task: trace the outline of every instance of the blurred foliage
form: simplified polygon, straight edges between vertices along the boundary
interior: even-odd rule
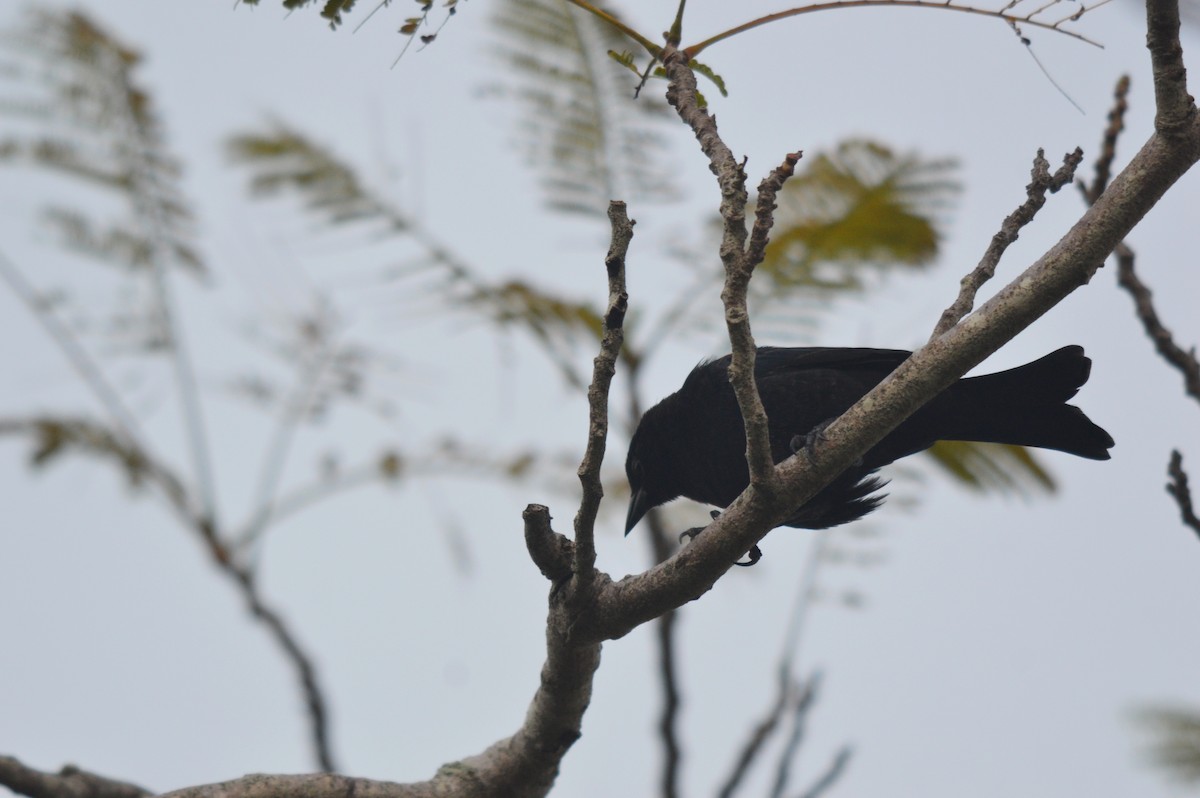
[[[662,97],[646,93],[631,101],[638,81],[607,58],[606,51],[624,49],[630,41],[614,27],[562,0],[501,0],[495,3],[492,20],[497,42],[496,51],[504,66],[505,94],[517,97],[520,114],[518,143],[531,164],[540,172],[548,205],[555,210],[604,217],[610,199],[620,198],[633,202],[665,201],[678,197],[670,166],[672,159],[666,143],[664,123],[676,125]]]
[[[591,303],[559,296],[518,277],[497,282],[484,278],[478,269],[458,256],[411,215],[366,186],[349,163],[283,123],[275,122],[265,131],[238,134],[229,138],[228,151],[235,163],[248,169],[251,193],[258,196],[293,195],[320,221],[331,226],[361,224],[373,231],[404,238],[419,246],[421,254],[398,274],[404,279],[426,281],[415,294],[424,305],[433,299],[448,311],[469,311],[502,327],[520,328],[531,334],[572,385],[586,385],[573,356],[576,345],[600,340],[602,319]]]
[[[71,453],[93,456],[114,464],[125,475],[131,487],[141,487],[152,472],[152,464],[137,446],[101,423],[82,418],[36,417],[17,421],[0,418],[0,435],[21,435],[29,438],[32,446],[29,457],[30,465],[41,470]]]
[[[88,202],[89,211],[57,205],[44,209],[43,221],[65,247],[85,257],[117,266],[116,303],[76,302],[67,290],[59,290],[63,315],[85,320],[80,326],[114,333],[122,350],[141,354],[169,350],[172,336],[160,284],[161,270],[175,269],[196,277],[207,277],[206,267],[193,241],[193,216],[180,187],[181,166],[169,151],[150,97],[133,77],[142,60],[138,52],[110,35],[102,26],[80,12],[57,13],[35,9],[24,12],[17,26],[0,36],[0,114],[9,122],[0,138],[0,164],[27,165],[71,178],[78,186],[92,189],[115,218],[98,219],[97,202]]]
[[[1038,460],[1030,449],[1016,445],[981,443],[958,441],[939,441],[926,452],[934,462],[961,484],[981,492],[1012,493],[1024,494],[1034,490],[1055,491],[1057,486],[1052,476]]]
[[[1136,720],[1154,737],[1148,751],[1150,763],[1178,782],[1195,787],[1200,786],[1200,713],[1194,710],[1164,707],[1144,708],[1136,713]]]
[[[198,275],[205,268],[188,239],[190,215],[177,187],[180,167],[168,154],[148,96],[135,85],[131,71],[142,59],[82,15],[31,12],[23,29],[8,39],[14,50],[41,62],[41,72],[17,72],[19,86],[41,83],[48,90],[40,99],[16,94],[3,107],[37,119],[64,121],[71,136],[27,135],[2,139],[0,157],[45,165],[127,198],[135,222],[98,223],[77,210],[53,207],[45,217],[69,248],[140,274],[161,258]],[[647,203],[676,197],[666,154],[667,106],[647,94],[632,102],[636,81],[604,54],[627,49],[630,41],[614,27],[562,0],[503,0],[495,5],[493,25],[508,92],[520,100],[519,142],[538,169],[550,208],[567,213],[603,214],[609,196],[631,196]],[[949,208],[958,192],[953,161],[898,154],[876,141],[852,140],[808,158],[780,195],[776,229],[754,288],[755,313],[803,324],[834,296],[865,292],[875,285],[868,275],[927,266],[938,253],[938,216]],[[603,328],[598,305],[549,291],[524,276],[493,280],[452,252],[414,217],[368,185],[353,166],[294,128],[272,121],[265,129],[231,136],[227,149],[234,163],[248,170],[251,193],[263,197],[294,196],[308,213],[330,227],[357,225],[416,244],[421,254],[400,276],[425,280],[419,297],[530,334],[572,385],[587,385],[578,350],[597,341]],[[234,381],[237,391],[300,422],[320,418],[335,399],[360,397],[367,368],[381,363],[376,353],[337,340],[329,308],[299,315],[287,336],[266,341],[269,349],[297,370],[297,383],[290,391],[257,373]],[[1053,488],[1048,472],[1023,448],[941,443],[930,454],[961,483],[979,489]],[[699,290],[680,292],[655,333],[638,337],[640,326],[631,323],[627,361],[638,366],[660,339],[718,326],[713,315],[693,313],[692,298],[710,293],[723,276],[709,249],[691,256]],[[357,6],[353,0],[328,0],[320,12],[336,26]],[[395,459],[382,476],[396,477],[404,460]],[[161,222],[156,233],[137,221],[148,216]],[[165,346],[165,335],[143,339]],[[307,2],[284,2],[291,9]]]
[[[134,81],[133,72],[142,61],[139,53],[120,42],[83,13],[28,10],[19,27],[3,34],[7,93],[0,95],[0,114],[29,119],[34,125],[29,133],[5,136],[0,149],[6,160],[22,160],[74,176],[82,182],[111,191],[126,201],[136,220],[133,229],[118,227],[98,233],[96,224],[85,228],[81,212],[55,211],[68,237],[83,238],[91,247],[136,269],[143,268],[160,243],[167,245],[161,255],[196,275],[205,273],[201,259],[191,246],[192,216],[179,187],[180,168],[177,160],[167,151],[165,139],[148,94]],[[155,230],[144,230],[146,216],[155,219]]]
[[[957,163],[949,159],[925,160],[914,154],[900,156],[881,143],[859,139],[839,143],[835,149],[802,160],[802,167],[779,194],[775,216],[777,225],[758,271],[772,281],[771,291],[801,287],[857,292],[864,288],[863,271],[926,267],[934,261],[938,252],[937,214],[946,212],[961,189],[955,177]]]

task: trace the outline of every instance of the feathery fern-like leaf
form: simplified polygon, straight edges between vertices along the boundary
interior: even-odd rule
[[[561,0],[500,0],[495,5],[494,22],[500,38],[496,50],[508,70],[522,115],[518,142],[533,165],[540,170],[549,207],[566,212],[602,216],[611,198],[665,201],[677,195],[668,168],[664,138],[657,124],[668,118],[665,104],[647,94],[634,101],[635,78],[608,57],[607,52],[627,49],[629,41],[613,27]]]

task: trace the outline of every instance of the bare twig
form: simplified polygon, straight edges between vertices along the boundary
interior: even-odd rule
[[[818,798],[832,787],[842,775],[852,755],[852,748],[848,746],[843,746],[832,759],[828,768],[799,798]]]
[[[1137,315],[1146,333],[1152,340],[1158,353],[1182,375],[1186,393],[1200,401],[1200,366],[1194,350],[1186,351],[1176,344],[1172,334],[1162,323],[1153,304],[1151,291],[1139,278],[1135,270],[1135,252],[1123,242],[1115,249],[1118,265],[1118,284],[1133,296]]]
[[[1007,248],[1018,239],[1021,228],[1030,223],[1036,214],[1045,203],[1047,192],[1055,193],[1073,179],[1074,171],[1082,160],[1082,150],[1077,149],[1065,156],[1062,166],[1051,175],[1043,150],[1039,149],[1031,171],[1031,182],[1026,186],[1027,200],[1005,219],[1000,229],[993,237],[980,262],[975,269],[961,280],[958,297],[942,314],[931,336],[931,341],[950,329],[972,310],[977,292],[989,280],[993,277],[1000,260]]]
[[[782,798],[790,777],[791,767],[804,736],[807,718],[818,693],[822,676],[818,671],[807,679],[791,707],[791,732],[780,754],[777,764],[775,777],[770,795],[773,798]]]
[[[123,133],[130,143],[122,169],[128,176],[135,212],[151,248],[149,258],[153,288],[168,337],[178,396],[199,493],[199,499],[206,515],[214,525],[219,522],[215,477],[195,370],[167,271],[174,247],[171,243],[165,205],[169,201],[156,171],[161,157],[152,120],[140,105],[146,95],[132,83],[130,69],[134,65],[117,48],[105,48],[99,52],[98,63],[108,72],[107,81],[121,97],[117,105],[122,109]]]
[[[800,644],[815,588],[816,579],[833,531],[826,529],[814,531],[786,630],[777,670],[777,690],[775,699],[765,715],[752,729],[719,793],[719,798],[731,798],[740,786],[767,742],[777,729],[786,709],[794,704],[800,693],[799,681],[795,673],[795,663],[799,661]]]
[[[185,485],[169,466],[157,460],[149,453],[100,424],[84,419],[34,418],[30,419],[0,419],[0,435],[24,435],[39,439],[51,433],[60,437],[63,445],[71,445],[91,453],[116,459],[134,482],[143,481],[155,487],[184,526],[197,535],[214,565],[234,583],[254,618],[262,623],[297,671],[310,718],[310,724],[317,761],[324,771],[333,771],[335,767],[328,737],[328,720],[325,700],[317,680],[314,664],[278,611],[265,602],[258,590],[251,571],[238,563],[224,537],[194,500]]]
[[[1182,466],[1182,454],[1177,450],[1173,450],[1171,456],[1168,470],[1171,480],[1167,485],[1167,491],[1175,500],[1179,507],[1182,522],[1200,536],[1200,520],[1195,513],[1188,481],[1188,476]]]
[[[625,286],[625,259],[633,233],[634,222],[628,218],[625,202],[611,201],[609,207],[609,216],[612,228],[612,240],[605,261],[608,286],[608,300],[604,320],[604,331],[599,354],[594,360],[592,381],[588,389],[589,415],[588,441],[584,457],[577,472],[583,489],[583,497],[575,519],[575,575],[583,584],[591,581],[595,560],[594,525],[603,491],[600,474],[608,433],[608,394],[623,341],[623,325],[628,302]]]
[[[42,326],[95,396],[118,431],[131,443],[143,448],[139,425],[101,369],[71,330],[47,304],[17,266],[4,253],[0,251],[0,277]]]
[[[792,154],[760,185],[759,208],[749,248],[746,244],[745,208],[748,201],[745,170],[719,136],[714,118],[698,105],[695,77],[684,55],[669,45],[663,52],[663,63],[670,83],[666,98],[681,118],[694,132],[718,182],[722,198],[720,208],[724,229],[720,252],[726,275],[725,285],[721,294],[732,352],[728,373],[744,422],[747,441],[747,460],[751,484],[760,489],[772,490],[775,482],[774,464],[769,445],[768,421],[757,390],[754,375],[756,351],[746,304],[746,291],[754,269],[762,258],[772,220],[775,195],[793,171],[800,154]]]
[[[12,756],[0,756],[0,784],[16,794],[36,798],[147,798],[153,793],[139,786],[81,770],[71,765],[64,766],[57,774],[43,772],[27,766]]]
[[[1135,269],[1136,254],[1123,240],[1114,250],[1118,265],[1118,284],[1130,294],[1134,301],[1136,314],[1159,354],[1183,376],[1185,393],[1200,401],[1200,366],[1194,348],[1186,351],[1176,344],[1172,334],[1161,321],[1154,306],[1151,291],[1139,278]],[[1123,119],[1127,106],[1126,96],[1129,88],[1129,76],[1123,76],[1118,82],[1114,95],[1114,106],[1109,115],[1109,124],[1105,132],[1101,155],[1097,162],[1095,180],[1091,186],[1080,185],[1086,201],[1093,204],[1103,194],[1113,159],[1117,140],[1124,127]],[[1178,505],[1183,523],[1200,534],[1200,520],[1194,514],[1187,474],[1182,467],[1182,454],[1173,449],[1168,468],[1171,479],[1166,488]],[[1162,89],[1170,98],[1172,91],[1173,78],[1167,78]],[[1167,47],[1164,59],[1169,62],[1171,48]],[[1170,74],[1170,68],[1164,65],[1163,69]],[[1156,48],[1152,40],[1152,54]],[[1171,26],[1169,21],[1160,24]]]
[[[829,426],[813,457],[791,457],[771,472],[780,489],[766,492],[754,484],[715,521],[708,531],[655,568],[615,583],[598,570],[580,591],[574,578],[551,591],[547,628],[547,654],[541,682],[520,730],[476,756],[443,767],[432,780],[416,785],[397,785],[332,777],[250,777],[211,787],[196,787],[177,794],[198,798],[213,796],[331,798],[353,793],[358,796],[464,794],[518,798],[544,796],[552,785],[563,756],[577,738],[599,659],[600,641],[621,637],[637,626],[705,593],[751,546],[926,401],[984,359],[1092,277],[1107,256],[1159,199],[1200,157],[1200,127],[1193,114],[1168,134],[1155,134],[1061,242],[964,321],[918,351],[859,402]],[[688,120],[696,109],[680,96],[687,64],[677,52],[665,58],[680,116]],[[708,121],[694,127],[706,153],[715,147],[715,125]],[[737,187],[737,174],[730,174],[731,184],[721,175],[722,191]],[[551,533],[548,512],[541,527]],[[1165,5],[1168,0],[1148,0],[1151,6]]]
[[[1090,6],[1081,5],[1068,16],[1053,22],[1041,21],[1032,18],[1044,8],[1025,16],[1018,16],[1006,13],[1007,9],[993,10],[958,4],[944,0],[937,2],[933,0],[835,0],[831,2],[815,3],[774,13],[751,20],[682,49],[689,58],[694,58],[707,47],[756,27],[773,23],[785,18],[827,10],[884,6],[939,9],[993,17],[1010,24],[1023,24],[1054,31],[1098,47],[1098,43],[1077,32],[1065,29],[1062,25],[1076,20],[1085,13],[1110,1],[1100,0]]]
[[[682,703],[675,650],[677,610],[670,610],[659,617],[655,622],[655,644],[657,649],[660,681],[662,688],[662,703],[658,723],[659,738],[662,744],[663,756],[660,784],[662,798],[676,798],[680,794],[679,785],[683,754],[678,732],[678,720]],[[661,513],[656,507],[647,514],[649,533],[647,537],[651,545],[655,565],[670,558],[673,540],[664,527]]]
[[[1089,186],[1082,180],[1078,183],[1089,206],[1105,191],[1110,179],[1113,163],[1115,159],[1117,142],[1124,129],[1124,116],[1128,109],[1127,98],[1130,86],[1130,78],[1127,74],[1120,77],[1114,90],[1114,104],[1108,115],[1108,124],[1103,135],[1100,153],[1095,162],[1093,183]]]
[[[734,763],[729,775],[723,783],[718,793],[718,798],[731,798],[742,785],[752,766],[768,742],[777,730],[787,708],[794,703],[799,688],[788,670],[780,669],[776,695],[771,707],[761,720],[752,728]]]

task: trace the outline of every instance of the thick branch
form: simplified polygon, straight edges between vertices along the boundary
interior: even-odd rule
[[[1196,109],[1192,98],[1188,91],[1182,48],[1179,36],[1180,24],[1178,0],[1147,0],[1147,45],[1151,57],[1156,106],[1155,129],[1162,136],[1188,136],[1194,123]]]
[[[153,793],[136,785],[111,779],[79,769],[71,765],[64,766],[57,774],[42,772],[27,766],[12,756],[0,756],[0,784],[16,794],[36,798],[147,798]]]
[[[701,596],[750,547],[890,431],[917,408],[999,348],[1077,288],[1086,283],[1120,241],[1173,184],[1200,158],[1200,125],[1193,119],[1186,138],[1154,135],[1088,211],[1053,248],[973,314],[917,352],[870,393],[826,429],[825,441],[817,443],[811,456],[791,457],[777,468],[782,489],[769,495],[752,485],[705,532],[668,561],[639,576],[625,578],[602,592],[595,633],[605,638],[617,638],[664,611]]]

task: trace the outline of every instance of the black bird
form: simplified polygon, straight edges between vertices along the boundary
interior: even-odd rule
[[[881,467],[945,440],[1003,443],[1058,450],[1093,460],[1109,460],[1113,439],[1078,408],[1066,403],[1089,378],[1091,363],[1080,346],[1067,346],[1031,363],[999,373],[958,380],[907,419],[852,466],[793,513],[783,525],[819,530],[856,520],[875,509],[885,497],[874,493],[885,483],[872,474]],[[644,413],[631,441],[625,468],[632,492],[625,534],[652,508],[681,496],[724,508],[748,486],[744,429],[736,399],[727,377],[730,356],[697,365],[681,388]],[[860,348],[785,348],[759,347],[754,374],[769,422],[772,457],[777,464],[793,454],[793,439],[805,436],[843,413],[912,354],[908,351]]]

